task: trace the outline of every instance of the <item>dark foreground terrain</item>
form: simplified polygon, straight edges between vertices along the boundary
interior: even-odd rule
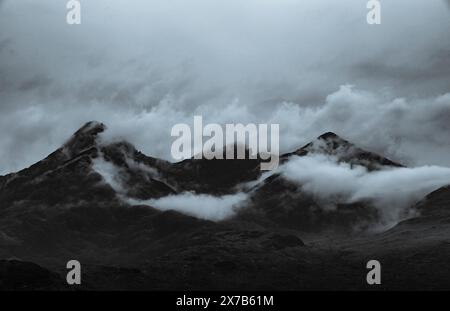
[[[144,201],[188,191],[218,196],[234,193],[239,185],[260,179],[259,160],[188,160],[175,164],[145,156],[127,142],[101,143],[97,136],[106,129],[102,124],[90,122],[74,134],[66,144],[43,160],[19,172],[0,177],[0,290],[58,290],[73,289],[66,285],[66,263],[73,258],[82,264],[82,284],[79,288],[89,290],[216,290],[220,289],[245,290],[387,290],[450,290],[450,188],[442,188],[430,194],[414,207],[419,213],[384,232],[372,233],[368,228],[379,220],[378,211],[363,202],[341,205],[333,211],[324,211],[313,198],[302,192],[301,187],[275,174],[247,189],[250,198],[233,218],[217,222],[199,219],[173,211],[160,211],[146,204],[132,204],[123,197]],[[365,166],[372,171],[386,166],[401,167],[397,163],[358,148],[332,133],[327,133],[308,145],[282,157],[281,161],[289,161],[290,157],[306,155],[311,152],[337,153],[343,162]],[[125,187],[119,192],[93,169],[94,160],[101,158],[115,167]],[[382,267],[382,285],[370,286],[366,284],[366,263],[372,259],[380,260]]]

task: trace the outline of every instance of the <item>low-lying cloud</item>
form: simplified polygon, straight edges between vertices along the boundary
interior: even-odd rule
[[[172,210],[201,219],[220,221],[233,217],[239,209],[247,206],[249,196],[264,183],[264,180],[274,174],[281,174],[287,179],[300,185],[303,192],[314,197],[315,201],[325,210],[334,210],[338,204],[363,203],[377,208],[381,216],[380,222],[373,225],[379,225],[383,228],[391,226],[408,217],[414,216],[416,212],[413,208],[415,204],[431,192],[443,186],[450,185],[450,168],[438,166],[398,167],[381,166],[379,170],[371,171],[363,166],[339,161],[337,156],[318,153],[313,153],[305,156],[293,156],[276,170],[264,174],[257,180],[237,186],[235,194],[216,196],[187,192],[171,195],[157,199],[141,200],[127,196],[127,173],[101,156],[93,160],[93,169],[103,177],[104,182],[112,187],[120,199],[131,205],[148,205],[163,211]],[[135,163],[132,159],[127,159],[129,165],[153,178],[159,174],[154,169],[142,164]]]
[[[333,209],[337,204],[344,203],[368,202],[380,210],[383,224],[394,224],[411,214],[413,205],[429,193],[443,186],[450,184],[450,168],[435,166],[426,166],[411,168],[386,167],[378,171],[369,171],[362,166],[339,162],[336,157],[318,154],[301,157],[294,157],[279,169],[286,178],[299,184],[304,192],[313,195],[324,208]]]
[[[113,188],[119,198],[126,203],[133,205],[148,205],[163,211],[172,210],[201,219],[216,221],[223,220],[232,217],[243,204],[249,195],[243,192],[239,192],[235,194],[219,196],[215,196],[204,194],[197,194],[189,192],[184,192],[179,194],[166,196],[158,199],[144,200],[135,199],[127,196],[126,173],[120,168],[116,166],[111,162],[104,159],[102,155],[93,160],[92,169],[102,176],[104,182]],[[155,176],[155,170],[141,163],[138,164],[127,157],[126,159],[129,166],[151,176]]]
[[[104,182],[110,186],[119,196],[124,197],[126,194],[126,188],[124,187],[124,183],[126,178],[124,174],[121,169],[117,167],[111,162],[104,159],[102,155],[92,161],[92,168],[94,171],[102,176]]]
[[[229,195],[215,196],[204,194],[196,194],[188,192],[164,197],[159,199],[142,201],[136,200],[129,200],[128,203],[139,204],[143,204],[151,206],[163,211],[172,210],[201,219],[216,221],[227,219],[235,215],[238,209],[242,207],[248,196],[244,193],[240,193]]]

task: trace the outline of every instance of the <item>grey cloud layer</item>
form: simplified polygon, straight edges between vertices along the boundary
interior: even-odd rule
[[[304,1],[284,0],[212,1],[198,0],[111,1],[101,0],[83,2],[82,26],[65,25],[65,4],[49,0],[39,1],[25,0],[20,1],[0,1],[0,174],[20,169],[40,159],[57,147],[84,122],[93,119],[105,122],[110,126],[110,134],[125,136],[150,155],[168,157],[170,146],[170,128],[174,123],[190,121],[194,112],[203,113],[209,122],[223,122],[279,120],[283,134],[282,143],[286,151],[327,130],[333,130],[368,147],[415,164],[450,164],[445,156],[448,152],[448,95],[449,89],[450,17],[444,1],[412,1],[402,0],[383,3],[383,23],[378,27],[370,27],[365,22],[365,1]],[[360,96],[358,104],[331,96],[345,83],[357,86],[351,91],[342,90],[337,92],[341,96]],[[347,116],[339,115],[338,110],[346,111]],[[402,105],[394,98],[405,98]]]

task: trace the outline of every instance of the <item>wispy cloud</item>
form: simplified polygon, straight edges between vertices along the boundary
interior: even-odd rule
[[[242,208],[247,197],[246,193],[240,193],[229,195],[219,196],[215,196],[203,194],[196,194],[188,192],[169,196],[155,200],[139,201],[140,200],[129,199],[128,202],[135,205],[138,204],[144,204],[149,205],[163,211],[168,210],[173,210],[202,219],[217,221],[225,220],[235,215],[239,208]]]
[[[240,192],[231,195],[215,196],[204,194],[198,194],[187,192],[151,200],[140,200],[127,196],[128,191],[126,171],[116,166],[112,162],[106,161],[101,155],[99,157],[93,160],[92,169],[102,176],[104,182],[113,188],[119,198],[125,202],[132,205],[148,205],[163,211],[172,210],[201,219],[216,221],[220,221],[234,216],[237,210],[244,205],[244,203],[248,196],[245,192]],[[128,161],[134,168],[151,175],[155,174],[155,170],[142,164],[138,164],[129,159]]]
[[[343,163],[339,163],[336,157],[314,154],[303,157],[295,157],[280,168],[283,176],[299,184],[304,192],[314,196],[319,203],[325,208],[334,208],[338,204],[346,203],[365,202],[374,206],[381,212],[383,223],[390,225],[394,224],[412,212],[412,207],[427,194],[443,186],[450,185],[450,168],[435,166],[426,166],[411,168],[387,168],[377,171],[368,171],[365,167]]]

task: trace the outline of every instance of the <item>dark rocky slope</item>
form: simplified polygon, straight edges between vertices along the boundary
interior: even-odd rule
[[[364,232],[364,226],[377,221],[377,213],[363,202],[341,206],[333,213],[324,213],[314,199],[302,193],[300,188],[279,175],[274,175],[252,189],[248,206],[232,219],[219,222],[206,221],[171,211],[164,212],[145,205],[130,206],[121,196],[145,200],[188,191],[212,194],[232,193],[238,185],[260,178],[259,160],[187,160],[174,164],[144,155],[127,142],[103,143],[97,137],[106,128],[102,123],[90,122],[80,129],[62,147],[31,167],[19,172],[0,177],[0,259],[17,258],[21,261],[0,261],[0,289],[65,289],[65,264],[72,259],[80,260],[83,268],[83,289],[346,289],[365,289],[365,263],[371,259],[380,259],[387,272],[381,289],[450,289],[450,271],[444,266],[449,259],[450,226],[447,209],[450,196],[447,188],[435,192],[418,205],[421,215],[403,222],[386,232],[374,235]],[[359,148],[329,132],[296,152],[282,156],[282,162],[295,155],[302,156],[312,151],[337,155],[343,161],[376,170],[383,166],[401,166],[393,162]],[[121,194],[93,168],[99,159],[113,165],[124,186]],[[442,267],[441,274],[426,269],[427,264]],[[363,224],[356,232],[354,224]]]

